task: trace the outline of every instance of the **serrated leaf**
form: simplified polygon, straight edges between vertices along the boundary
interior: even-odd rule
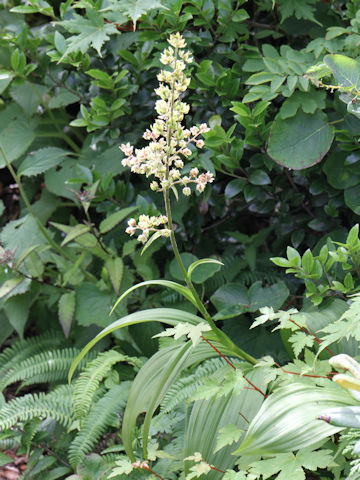
[[[112,478],[123,474],[127,475],[132,472],[134,468],[131,462],[128,458],[123,458],[121,459],[116,461],[114,464],[118,466],[114,468],[108,478]]]
[[[314,344],[314,338],[310,335],[302,331],[298,331],[293,334],[289,337],[289,341],[292,345],[293,351],[296,358],[297,358],[302,351],[306,346],[311,348]]]
[[[175,341],[185,335],[191,340],[195,347],[199,342],[203,332],[210,331],[211,327],[206,323],[202,322],[197,325],[193,325],[186,323],[181,323],[177,325],[173,328],[169,328],[153,337],[161,337],[174,336]]]
[[[282,0],[278,7],[281,13],[281,22],[284,22],[284,20],[294,15],[298,20],[302,19],[311,21],[321,26],[321,23],[314,18],[315,7],[312,5],[316,2],[313,0],[293,0],[290,2],[286,0]]]
[[[217,443],[214,452],[215,453],[222,448],[227,445],[231,445],[232,443],[237,442],[240,438],[243,432],[244,431],[231,424],[225,426],[219,430],[219,434],[217,438]]]
[[[65,157],[72,153],[57,147],[47,147],[38,150],[29,154],[21,164],[18,173],[23,176],[32,176],[37,175],[44,172],[49,169],[58,165],[63,161]]]
[[[87,8],[87,18],[77,14],[73,13],[72,19],[62,21],[61,26],[71,33],[78,34],[70,37],[67,41],[67,48],[59,62],[61,62],[63,58],[73,52],[80,51],[84,53],[92,46],[98,53],[101,58],[101,48],[105,41],[109,40],[110,35],[119,33],[118,32],[114,23],[105,23],[103,17],[97,12]]]
[[[166,7],[158,0],[112,0],[107,10],[118,11],[124,15],[130,18],[134,24],[134,28],[135,30],[137,20],[143,15],[151,10],[156,9],[165,9]]]
[[[66,236],[61,244],[62,247],[66,245],[68,243],[83,235],[91,230],[89,225],[82,224],[78,224],[72,228]]]
[[[104,234],[111,230],[117,225],[129,216],[135,212],[138,208],[139,207],[127,207],[111,214],[102,221],[99,226],[100,233]]]
[[[59,320],[63,330],[65,336],[68,338],[75,310],[75,292],[70,292],[62,295],[59,301],[58,306],[58,310]]]
[[[19,285],[24,281],[24,277],[16,277],[18,278],[13,278],[8,280],[1,285],[0,290],[0,298],[4,297],[10,293]]]

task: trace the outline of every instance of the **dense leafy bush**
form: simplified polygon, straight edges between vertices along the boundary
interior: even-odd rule
[[[2,356],[4,399],[0,413],[0,422],[9,416],[14,422],[1,425],[3,446],[20,444],[19,451],[33,452],[24,478],[106,478],[117,460],[118,478],[131,471],[131,478],[145,478],[152,469],[165,478],[207,476],[226,479],[283,478],[290,470],[303,480],[306,470],[318,478],[348,476],[349,470],[335,442],[325,439],[338,429],[314,419],[320,412],[315,406],[353,405],[352,397],[328,379],[327,357],[335,352],[358,356],[358,297],[347,297],[359,288],[359,249],[358,228],[360,171],[358,167],[359,107],[359,1],[326,1],[160,0],[51,2],[32,0],[26,4],[16,1],[5,2],[0,11],[0,66],[1,270],[0,304]],[[188,303],[189,294],[167,238],[157,238],[142,255],[137,242],[125,234],[125,219],[164,214],[161,196],[148,188],[148,180],[133,176],[122,164],[121,143],[144,147],[143,133],[153,121],[159,59],[171,33],[182,33],[195,59],[189,67],[191,78],[185,101],[191,107],[184,127],[206,123],[212,128],[204,134],[205,150],[192,150],[183,172],[188,176],[193,168],[210,172],[216,179],[204,192],[172,199],[176,235],[184,268],[207,256],[220,262],[200,264],[191,275],[193,299],[197,297],[216,323],[212,333],[199,330],[209,343],[151,338],[164,331],[163,324],[198,324],[202,319],[196,315],[197,301]],[[100,333],[99,350],[114,347],[89,362],[73,387],[64,386],[67,371],[82,347],[119,317],[112,340]],[[75,398],[93,368],[96,380],[82,410]],[[130,399],[122,421],[127,390],[135,375],[132,367],[110,367],[125,360],[139,368],[148,359],[131,385]],[[109,314],[118,297],[140,281],[152,287],[133,290]],[[341,438],[351,446],[343,454],[353,455],[354,432]],[[134,470],[129,459],[117,457],[124,449],[142,468]],[[288,426],[277,444],[272,441],[281,422]],[[31,337],[51,329],[55,333],[38,341]],[[279,325],[272,334],[265,322],[279,320]],[[261,308],[258,328],[248,330]],[[100,429],[95,427],[98,412],[105,416]],[[11,384],[21,382],[16,399]],[[146,410],[144,424],[136,417]],[[357,479],[356,464],[349,478]],[[287,268],[287,276],[276,265]]]

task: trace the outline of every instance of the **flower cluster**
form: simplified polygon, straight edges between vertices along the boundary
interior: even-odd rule
[[[120,148],[126,157],[122,160],[123,166],[130,167],[132,172],[149,176],[153,175],[156,179],[151,182],[150,187],[153,191],[159,192],[180,187],[185,197],[191,194],[190,184],[195,183],[197,192],[203,192],[207,184],[213,182],[214,176],[211,172],[201,173],[194,167],[187,176],[183,174],[184,160],[192,155],[192,150],[188,147],[192,144],[199,148],[204,147],[204,141],[199,137],[210,130],[205,123],[186,129],[180,124],[191,107],[181,99],[190,82],[184,73],[186,63],[190,63],[192,59],[190,52],[182,50],[186,46],[185,39],[178,33],[170,36],[169,42],[170,46],[163,51],[160,60],[168,69],[161,70],[158,76],[159,87],[154,91],[160,98],[155,105],[158,116],[152,126],[143,135],[144,139],[149,141],[148,146],[137,150],[130,144],[122,144]],[[127,231],[131,236],[138,227],[144,231],[138,238],[142,243],[148,239],[148,232],[152,230],[154,226],[141,228],[140,221],[137,226],[129,224]],[[163,229],[164,236],[168,236],[168,229]]]
[[[167,216],[161,215],[158,217],[152,216],[150,217],[146,215],[140,215],[138,222],[132,217],[128,222],[128,226],[125,232],[131,235],[131,236],[135,234],[136,230],[138,229],[142,230],[142,234],[138,235],[138,240],[143,243],[147,241],[151,232],[158,232],[162,235],[160,236],[169,237],[171,232],[168,228],[163,228],[159,229],[158,227],[167,223],[168,221]]]
[[[189,105],[181,101],[180,97],[186,90],[190,82],[183,72],[187,63],[192,61],[190,53],[180,50],[187,45],[181,35],[178,33],[170,36],[169,42],[171,46],[163,51],[160,61],[165,65],[170,66],[171,70],[162,70],[157,77],[161,85],[154,91],[160,97],[155,106],[158,116],[154,123],[144,134],[144,139],[149,140],[149,145],[141,149],[135,149],[129,144],[121,145],[121,149],[126,157],[121,163],[131,168],[132,172],[148,176],[153,175],[159,180],[151,183],[151,188],[155,191],[161,191],[179,183],[183,186],[185,195],[189,195],[188,183],[196,183],[196,189],[202,193],[206,184],[213,181],[213,175],[209,172],[201,175],[192,173],[188,176],[181,176],[181,170],[184,165],[184,158],[188,158],[192,153],[189,147],[189,143],[194,143],[197,148],[202,148],[205,142],[198,136],[210,130],[204,122],[200,127],[195,126],[186,130],[181,124],[185,114],[189,112]]]

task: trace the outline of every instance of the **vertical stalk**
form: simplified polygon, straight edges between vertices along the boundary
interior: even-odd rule
[[[198,309],[210,326],[218,341],[229,348],[237,356],[247,361],[252,364],[256,364],[257,360],[235,345],[229,337],[217,327],[214,321],[201,300],[192,282],[182,261],[177,244],[173,226],[172,215],[171,210],[169,185],[167,184],[169,180],[169,176],[171,151],[171,141],[173,133],[175,94],[175,74],[171,84],[171,94],[169,100],[169,116],[167,120],[167,134],[166,138],[167,146],[167,151],[164,159],[166,168],[165,179],[165,184],[163,191],[166,213],[168,221],[168,227],[170,231],[170,239],[176,260],[184,277],[185,281],[195,300]],[[178,48],[175,48],[175,60],[174,71],[176,71],[176,65],[178,54]]]

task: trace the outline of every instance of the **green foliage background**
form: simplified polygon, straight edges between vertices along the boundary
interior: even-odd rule
[[[162,279],[183,281],[166,240],[157,240],[142,256],[135,241],[124,233],[125,219],[140,214],[163,214],[161,200],[149,190],[147,182],[135,177],[121,165],[121,142],[143,146],[142,134],[152,121],[160,54],[170,33],[182,32],[194,57],[186,102],[191,105],[187,126],[207,121],[212,129],[205,137],[205,150],[192,156],[187,168],[200,167],[215,174],[217,179],[202,195],[180,198],[173,208],[176,231],[185,266],[203,257],[219,258],[225,265],[201,265],[192,276],[199,293],[223,329],[237,345],[256,358],[270,355],[280,364],[290,361],[309,363],[303,348],[316,350],[314,343],[300,336],[288,340],[289,325],[273,333],[263,324],[257,330],[248,330],[258,309],[296,306],[318,334],[336,309],[335,322],[346,310],[345,295],[357,292],[359,284],[358,230],[348,231],[358,222],[360,185],[358,91],[336,91],[351,86],[330,71],[339,53],[356,60],[352,85],[359,85],[360,1],[182,0],[86,0],[59,2],[32,0],[26,4],[16,1],[3,3],[0,12],[0,147],[1,189],[0,342],[10,349],[20,337],[19,352],[33,336],[53,330],[53,346],[43,339],[25,351],[19,372],[5,367],[2,388],[21,381],[22,416],[14,417],[17,422],[25,422],[28,438],[20,440],[20,448],[33,452],[34,463],[23,478],[106,478],[114,464],[120,422],[111,414],[104,420],[107,430],[96,430],[86,449],[86,423],[103,404],[112,405],[113,389],[134,378],[133,366],[103,371],[83,414],[82,428],[73,424],[70,451],[59,442],[58,454],[67,462],[61,466],[55,456],[51,466],[43,446],[51,431],[62,428],[57,437],[66,439],[69,418],[42,430],[33,425],[35,400],[27,389],[32,383],[51,387],[38,404],[48,408],[79,350],[103,328],[126,314],[161,306],[193,312],[197,311],[178,292],[151,287],[135,290],[108,316],[118,296],[137,282]],[[113,345],[109,366],[138,357],[143,361],[157,352],[160,341],[150,338],[164,329],[160,324],[146,323],[117,330],[112,339],[99,342],[99,351]],[[174,443],[173,453],[177,459],[184,437],[185,409],[179,406],[171,413],[165,406],[156,416],[152,434]],[[213,373],[210,359],[205,373],[194,362],[179,381],[184,401],[191,398],[193,382]],[[163,457],[158,463],[167,478],[176,478],[179,470]],[[262,459],[247,474],[274,476],[281,470],[266,470]],[[83,459],[109,431],[106,446],[98,446],[87,467]],[[351,355],[358,355],[358,337],[353,344],[340,344]],[[333,341],[342,339],[343,329],[327,327]],[[313,65],[328,69],[325,77],[311,73]],[[349,324],[348,332],[354,331],[357,318],[350,315]],[[5,355],[4,364],[17,353],[16,347]],[[123,409],[126,395],[124,390],[116,408]],[[306,469],[326,468],[314,460],[314,466],[302,464]],[[331,470],[337,479],[344,466]],[[140,451],[140,425],[135,446]],[[274,263],[295,275],[288,277]],[[164,417],[174,427],[164,428]],[[98,453],[112,447],[101,459]],[[284,458],[284,472],[291,460]],[[49,369],[48,355],[55,360]],[[12,439],[18,446],[21,434]],[[209,398],[196,399],[204,405]],[[170,348],[162,338],[160,346]],[[6,430],[1,441],[8,442]],[[229,446],[225,458],[233,451]]]

